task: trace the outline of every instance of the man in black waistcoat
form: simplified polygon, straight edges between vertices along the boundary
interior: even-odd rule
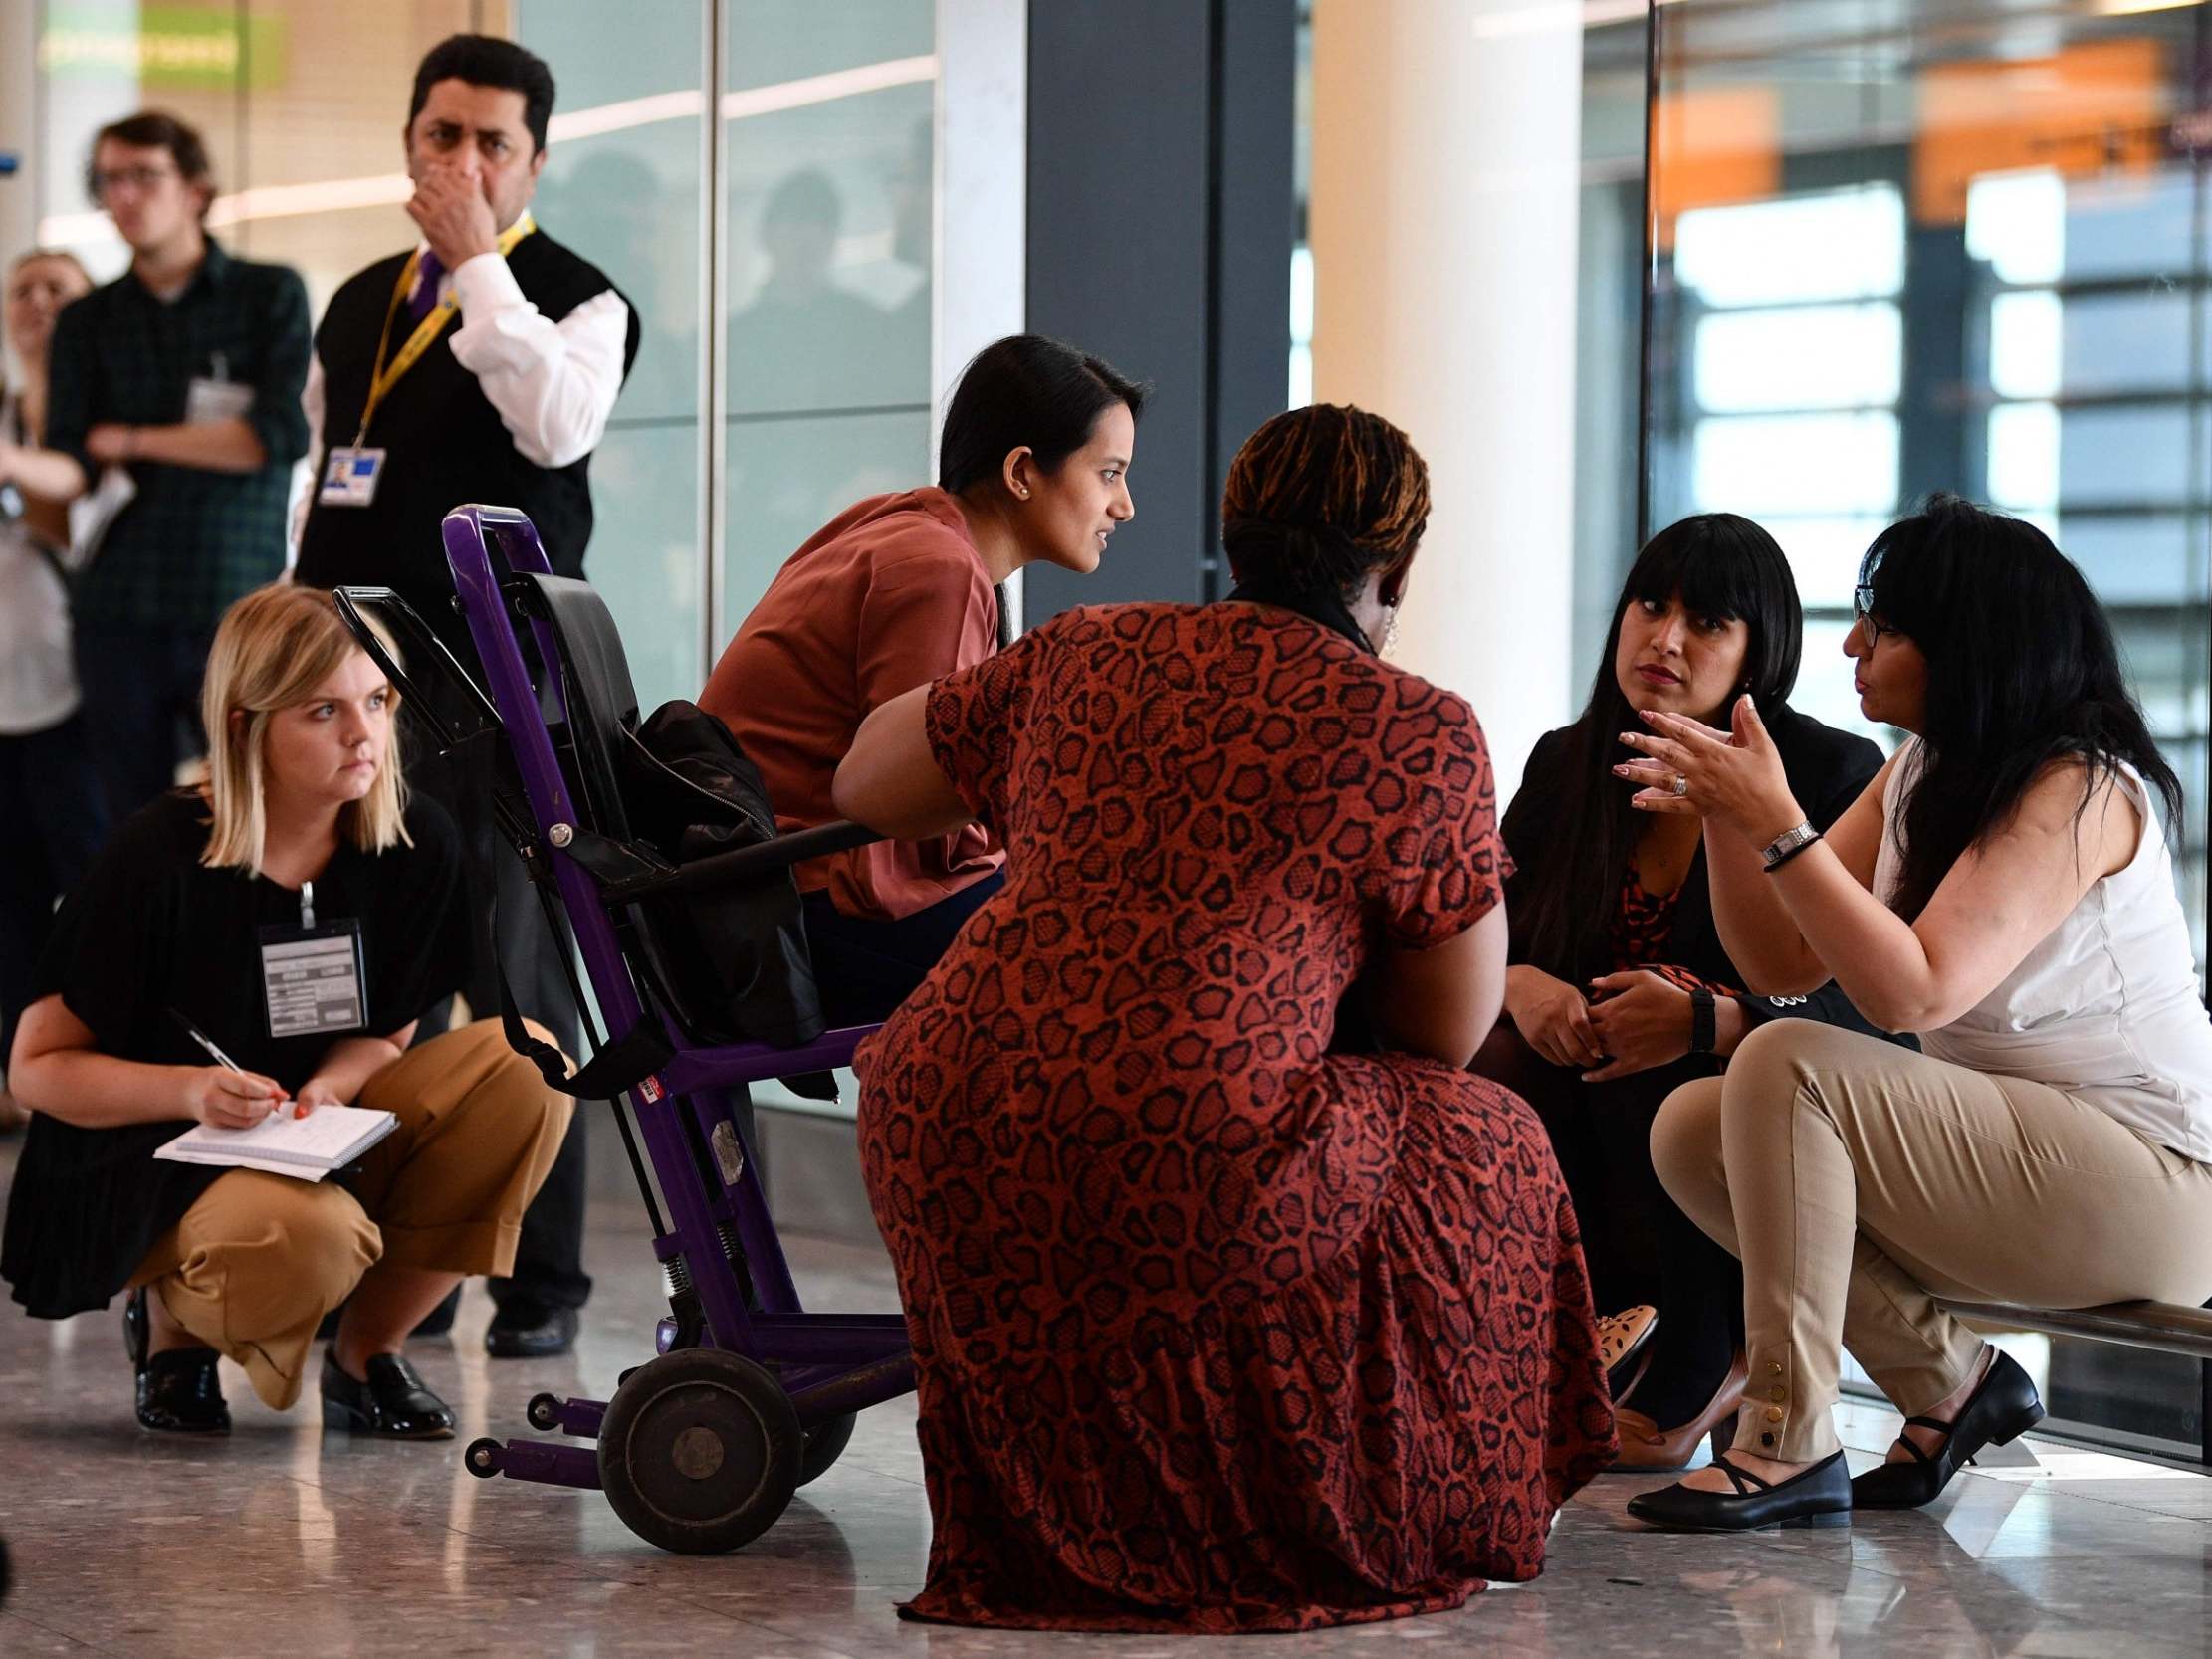
[[[546,63],[512,42],[462,34],[437,45],[418,67],[404,138],[421,244],[360,271],[334,294],[316,335],[305,401],[321,438],[316,487],[302,538],[297,579],[313,585],[379,584],[396,589],[472,668],[477,659],[454,600],[438,526],[452,507],[477,501],[527,512],[556,572],[579,576],[593,520],[587,466],[640,342],[637,314],[602,272],[537,228],[528,211],[544,163],[554,86]],[[502,966],[521,1006],[575,1053],[577,1031],[558,951],[516,856],[497,841],[481,774],[425,756],[410,765],[410,782],[449,807],[472,849],[478,948],[465,995],[476,1016],[497,1011]],[[591,1284],[580,1263],[585,1187],[583,1113],[576,1113],[554,1168],[526,1215],[513,1278],[491,1282],[497,1312],[485,1340],[493,1356],[530,1358],[566,1350]],[[497,895],[498,939],[489,922]]]

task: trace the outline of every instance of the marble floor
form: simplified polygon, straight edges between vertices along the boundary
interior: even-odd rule
[[[724,1557],[672,1557],[633,1539],[598,1496],[465,1476],[459,1449],[477,1434],[524,1434],[523,1405],[538,1389],[604,1396],[618,1370],[649,1351],[657,1279],[631,1206],[607,1201],[588,1244],[600,1287],[574,1357],[534,1363],[488,1361],[476,1341],[489,1309],[479,1287],[466,1296],[456,1339],[417,1343],[417,1363],[462,1415],[461,1438],[438,1446],[364,1446],[321,1433],[306,1410],[270,1413],[228,1372],[237,1431],[219,1443],[164,1440],[136,1430],[114,1315],[49,1325],[0,1311],[0,1530],[14,1553],[16,1586],[0,1612],[0,1655],[215,1656],[256,1655],[604,1656],[730,1654],[752,1659],[942,1659],[1076,1652],[1136,1658],[1228,1650],[1215,1641],[965,1631],[900,1622],[893,1604],[919,1587],[930,1534],[910,1400],[866,1412],[845,1457],[749,1550]],[[1581,1494],[1560,1521],[1542,1579],[1481,1594],[1455,1613],[1302,1636],[1236,1638],[1235,1659],[1383,1653],[1513,1655],[2156,1655],[2206,1652],[2212,1641],[2212,1480],[2042,1444],[2034,1463],[1967,1474],[1928,1512],[1868,1517],[1849,1530],[1710,1539],[1643,1533],[1622,1511],[1637,1480],[1607,1477]],[[858,1311],[892,1306],[888,1266],[876,1252],[793,1239],[801,1286],[812,1305]],[[1895,1418],[1851,1407],[1842,1426],[1857,1459],[1887,1442]],[[0,1187],[13,1160],[0,1142]]]

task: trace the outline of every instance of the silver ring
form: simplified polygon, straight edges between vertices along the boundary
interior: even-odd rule
[[[1677,773],[1673,776],[1670,786],[1671,793],[1677,797],[1685,796],[1688,788],[1688,780],[1684,774]]]

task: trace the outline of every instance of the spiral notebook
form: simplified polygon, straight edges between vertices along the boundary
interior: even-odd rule
[[[233,1130],[196,1126],[155,1150],[156,1158],[211,1165],[248,1168],[318,1182],[334,1170],[347,1166],[396,1128],[396,1118],[387,1111],[325,1105],[303,1119],[274,1114],[249,1130]]]

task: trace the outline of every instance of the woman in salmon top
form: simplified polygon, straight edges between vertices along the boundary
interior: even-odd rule
[[[941,440],[939,485],[867,499],[836,517],[788,559],[721,657],[699,702],[726,723],[761,773],[785,832],[833,820],[830,780],[865,716],[892,697],[989,657],[1003,637],[997,587],[1022,566],[1039,561],[1084,574],[1096,569],[1110,534],[1135,515],[1126,480],[1145,391],[1099,359],[1039,335],[1000,338],[973,359],[952,397]],[[872,1023],[889,1014],[932,966],[970,914],[998,886],[1002,852],[986,829],[970,826],[928,840],[879,843],[798,866],[809,945],[830,1024]]]

